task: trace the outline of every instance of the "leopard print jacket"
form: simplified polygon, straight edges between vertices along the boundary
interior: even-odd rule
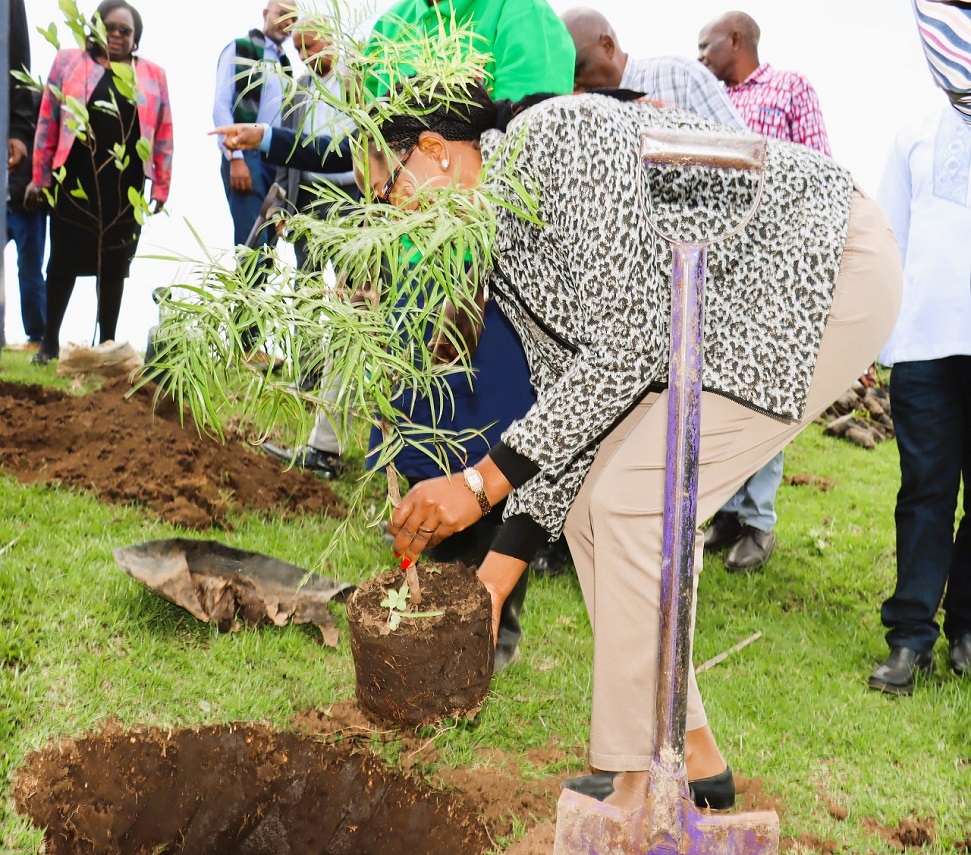
[[[672,249],[649,229],[643,207],[649,193],[656,221],[666,232],[688,242],[730,229],[753,200],[757,181],[747,172],[644,169],[638,158],[641,129],[657,127],[743,133],[680,110],[664,110],[596,95],[556,97],[521,114],[504,133],[489,130],[481,139],[483,161],[507,162],[518,145],[517,170],[537,189],[542,226],[530,223],[504,207],[499,210],[495,264],[489,290],[522,337],[538,399],[526,415],[503,432],[503,443],[539,466],[539,473],[513,492],[505,516],[525,513],[556,537],[595,454],[600,440],[641,397],[667,383]],[[832,160],[802,146],[770,140],[763,195],[754,218],[741,233],[710,248],[705,302],[704,387],[783,420],[797,420],[802,416],[834,290],[847,229],[852,188],[852,177]]]

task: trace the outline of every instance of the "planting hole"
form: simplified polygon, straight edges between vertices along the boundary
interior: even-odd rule
[[[488,837],[474,810],[455,793],[438,792],[419,781],[393,771],[370,754],[356,753],[341,745],[328,745],[298,734],[274,732],[257,724],[174,731],[154,729],[139,731],[110,730],[80,740],[69,740],[30,755],[16,779],[14,794],[17,810],[48,830],[45,839],[48,855],[91,853],[197,853],[201,855],[311,855],[315,853],[391,855],[420,852],[430,855],[464,855],[488,850]]]

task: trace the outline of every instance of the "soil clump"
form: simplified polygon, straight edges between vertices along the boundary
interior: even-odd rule
[[[363,708],[378,719],[406,727],[418,727],[453,717],[472,716],[480,709],[490,685],[494,661],[491,621],[491,598],[473,570],[460,563],[436,564],[425,563],[418,566],[422,605],[388,608],[388,594],[404,590],[405,573],[401,569],[391,570],[363,582],[348,601],[347,612],[356,677],[357,699]]]
[[[306,472],[282,469],[279,462],[248,449],[240,442],[225,444],[197,433],[188,414],[182,427],[179,410],[170,398],[162,398],[153,413],[154,386],[147,386],[126,397],[131,388],[126,378],[121,378],[81,397],[42,387],[0,382],[0,468],[24,483],[49,482],[91,491],[106,502],[147,506],[166,522],[198,530],[227,525],[228,515],[233,507],[254,511],[304,512],[343,516],[341,505],[327,483]]]

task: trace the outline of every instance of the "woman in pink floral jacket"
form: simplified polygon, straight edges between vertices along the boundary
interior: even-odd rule
[[[151,181],[151,196],[155,212],[161,210],[169,194],[173,145],[173,129],[165,71],[157,65],[133,55],[144,31],[140,14],[125,0],[103,0],[91,21],[103,21],[107,50],[91,39],[86,50],[62,50],[57,53],[44,92],[35,140],[32,187],[28,188],[28,203],[39,204],[46,189],[54,196],[51,224],[51,251],[47,274],[47,326],[41,348],[33,361],[43,365],[58,356],[60,328],[77,276],[97,276],[98,320],[101,342],[114,339],[124,286],[138,242],[143,213],[133,195],[143,193],[146,178]],[[124,67],[112,72],[111,65],[131,66],[135,94],[129,91]]]

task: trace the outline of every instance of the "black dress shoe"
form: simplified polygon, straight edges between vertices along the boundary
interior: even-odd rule
[[[696,806],[700,808],[720,811],[729,810],[735,805],[736,793],[732,769],[728,766],[725,771],[717,775],[689,782],[689,793]]]
[[[52,360],[57,359],[57,355],[52,355],[38,350],[31,358],[30,362],[35,365],[42,366],[48,365]]]
[[[565,538],[561,536],[558,540],[551,543],[547,543],[536,552],[530,564],[530,570],[534,576],[560,576],[568,566],[572,564],[572,558]]]
[[[731,546],[737,541],[742,527],[738,518],[731,514],[719,511],[714,516],[704,533],[704,552],[716,552]]]
[[[261,447],[265,452],[300,469],[312,472],[329,480],[337,479],[342,473],[345,465],[340,455],[333,454],[322,451],[311,446],[302,446],[295,449],[291,449],[264,442]]]
[[[774,532],[765,532],[745,524],[741,529],[739,537],[726,558],[725,566],[728,571],[735,573],[756,571],[762,568],[766,563],[771,555],[775,543],[776,537]]]
[[[949,647],[949,655],[950,665],[953,671],[959,676],[963,676],[971,670],[971,634],[966,634],[950,640]]]
[[[732,770],[728,766],[725,771],[718,775],[689,782],[689,793],[697,808],[715,810],[729,810],[734,806],[736,794]],[[562,787],[602,801],[612,794],[615,772],[603,772],[568,779],[563,782]]]
[[[912,695],[917,671],[927,675],[933,672],[935,665],[932,652],[919,653],[915,650],[901,646],[896,646],[891,649],[890,656],[872,672],[868,682],[870,688],[889,694],[898,695]]]
[[[570,778],[563,781],[562,785],[563,789],[570,789],[587,796],[602,801],[613,793],[613,785],[614,779],[618,773],[614,772],[603,772]]]

